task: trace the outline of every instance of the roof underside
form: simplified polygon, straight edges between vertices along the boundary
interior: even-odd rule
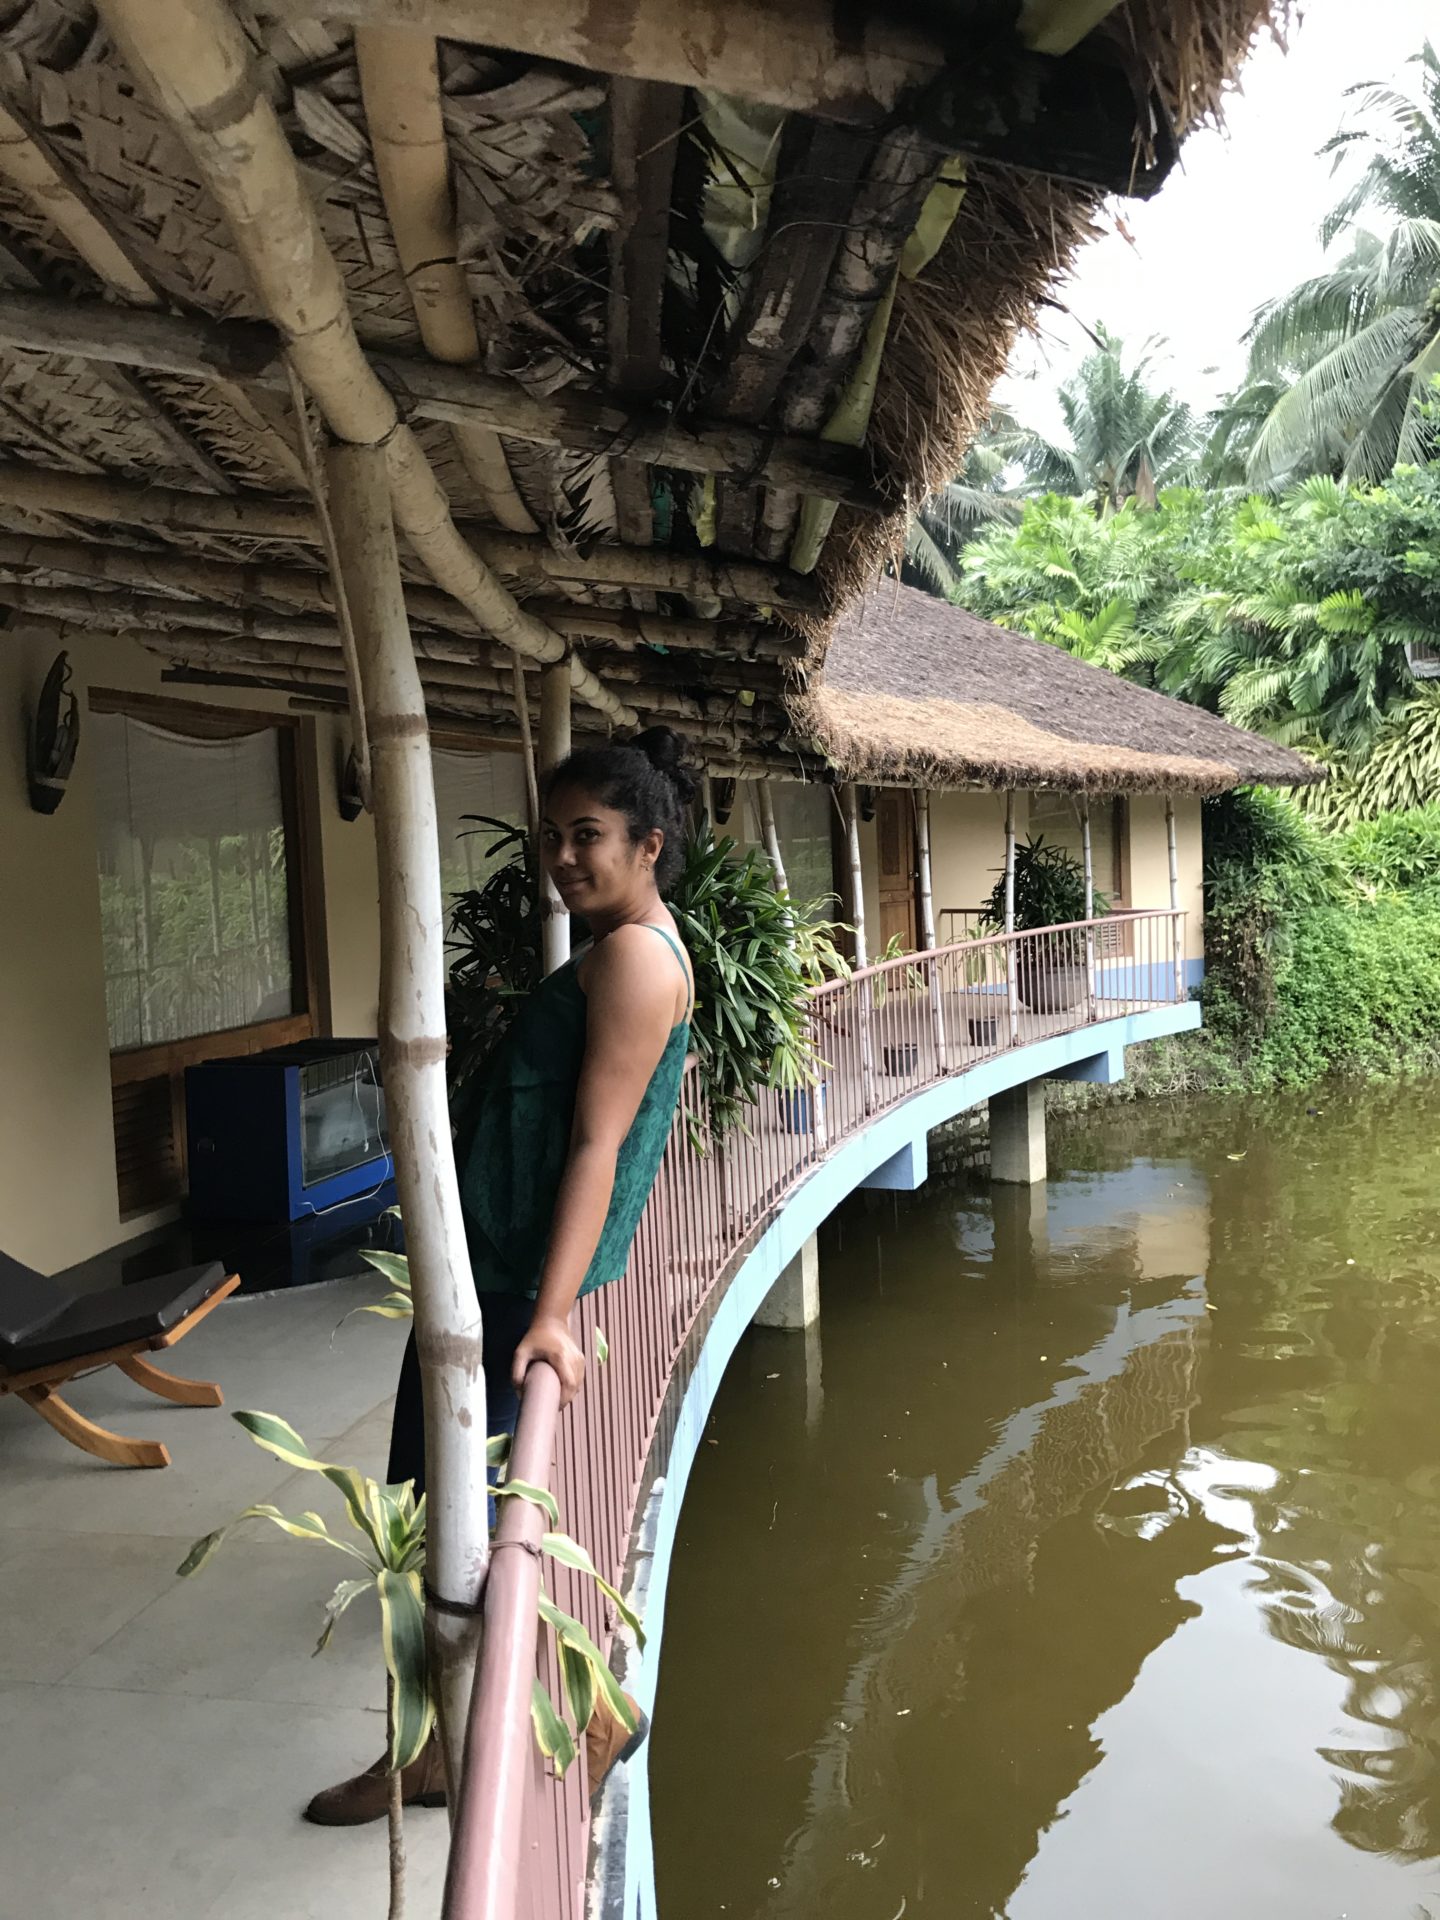
[[[1244,784],[1304,785],[1323,777],[1314,763],[1198,708],[1151,691],[1023,634],[1008,631],[908,587],[886,581],[845,612],[834,627],[823,676],[803,699],[806,728],[848,778],[925,786],[1050,787],[1099,791],[1220,791]]]
[[[160,49],[141,58],[147,13],[199,44],[230,34],[244,85],[283,132],[281,173],[319,220],[314,256],[337,266],[347,329],[440,487],[468,559],[503,599],[461,591],[400,522],[410,615],[432,712],[448,726],[503,740],[516,730],[513,639],[531,668],[566,647],[583,655],[596,725],[674,724],[712,766],[818,766],[816,744],[797,723],[836,614],[875,578],[902,538],[906,507],[952,475],[1019,329],[1092,228],[1104,189],[1152,191],[1276,7],[1263,0],[1016,0],[1013,7],[934,4],[894,28],[883,6],[836,43],[829,0],[642,0],[612,45],[609,12],[566,0],[344,0],[231,9],[225,0],[0,0],[0,617],[18,630],[127,633],[162,655],[174,680],[280,686],[306,702],[344,707],[339,645],[304,455],[318,431],[353,437],[297,346],[314,420],[299,421],[286,349],[305,329],[255,263],[279,222],[238,223],[217,170],[219,100],[189,102]]]

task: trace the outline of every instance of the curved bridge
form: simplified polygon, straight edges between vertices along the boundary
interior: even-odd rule
[[[1100,922],[971,942],[881,964],[811,995],[812,1018],[827,1077],[823,1092],[775,1093],[750,1116],[749,1133],[711,1142],[692,1075],[625,1281],[581,1302],[582,1344],[593,1357],[600,1329],[611,1358],[592,1367],[586,1392],[557,1422],[554,1375],[540,1368],[527,1387],[510,1471],[554,1488],[565,1524],[646,1620],[645,1651],[614,1643],[611,1663],[646,1709],[654,1702],[669,1568],[687,1480],[723,1373],[740,1337],[787,1266],[844,1197],[864,1186],[911,1189],[925,1181],[927,1133],[982,1100],[1048,1077],[1119,1080],[1126,1046],[1199,1026],[1199,1007],[1186,996],[1182,914],[1134,915],[1121,953],[1097,957]],[[447,1913],[473,1920],[577,1920],[587,1910],[611,1920],[650,1920],[655,1911],[645,1752],[611,1776],[591,1827],[581,1764],[556,1782],[534,1748],[528,1714],[539,1568],[534,1552],[497,1552],[486,1592],[486,1648],[476,1689]],[[606,1645],[614,1630],[589,1583],[561,1574],[554,1595]],[[530,1502],[504,1502],[496,1545],[537,1539],[543,1521]],[[553,1646],[540,1645],[537,1672],[558,1699]]]

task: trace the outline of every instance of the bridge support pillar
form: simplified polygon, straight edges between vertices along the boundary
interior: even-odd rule
[[[820,1312],[817,1238],[812,1234],[797,1254],[782,1271],[753,1317],[755,1325],[801,1332],[818,1321]]]
[[[1025,1185],[1045,1181],[1047,1170],[1043,1081],[1036,1079],[989,1097],[989,1123],[992,1181]]]

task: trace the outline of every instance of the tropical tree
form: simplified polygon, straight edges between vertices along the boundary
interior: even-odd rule
[[[1418,463],[1432,456],[1436,426],[1427,406],[1431,381],[1440,371],[1440,60],[1429,43],[1411,62],[1419,69],[1420,89],[1415,98],[1370,81],[1347,90],[1359,105],[1354,124],[1336,134],[1322,151],[1363,158],[1363,166],[1321,225],[1324,243],[1349,235],[1349,250],[1338,263],[1261,308],[1249,333],[1249,383],[1278,382],[1283,388],[1255,437],[1247,465],[1251,484],[1274,485],[1295,474],[1331,472],[1362,480],[1377,480],[1401,463]],[[1378,232],[1357,224],[1365,212],[1379,217]]]
[[[984,528],[997,523],[1014,524],[1019,518],[1022,503],[1005,485],[1015,465],[1013,449],[1019,430],[1012,416],[1004,408],[995,408],[971,444],[958,475],[923,503],[907,529],[902,578],[943,598],[954,598],[959,585],[958,564],[962,549]]]
[[[1033,490],[1090,498],[1103,515],[1132,498],[1153,506],[1159,489],[1181,482],[1189,473],[1201,448],[1201,428],[1189,406],[1168,390],[1151,384],[1157,340],[1146,341],[1133,365],[1127,366],[1124,342],[1101,325],[1094,332],[1095,345],[1072,376],[1061,384],[1057,398],[1067,437],[1055,440],[1033,429],[1019,429],[1008,442],[1007,455],[1020,464]]]

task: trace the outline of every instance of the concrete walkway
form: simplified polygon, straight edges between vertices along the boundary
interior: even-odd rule
[[[333,1832],[305,1825],[298,1811],[312,1791],[375,1759],[383,1748],[383,1672],[374,1602],[357,1601],[323,1656],[311,1658],[326,1598],[350,1565],[340,1555],[251,1521],[197,1580],[178,1582],[174,1571],[191,1541],[257,1500],[322,1513],[335,1532],[345,1532],[338,1496],[317,1476],[287,1471],[220,1411],[174,1408],[145,1394],[113,1370],[73,1387],[74,1405],[122,1433],[165,1440],[173,1465],[161,1471],[122,1470],[90,1460],[11,1398],[0,1401],[0,1761],[0,1913],[11,1915],[85,1914],[91,1920],[361,1920],[386,1913],[385,1825]],[[175,1372],[220,1381],[229,1408],[262,1408],[287,1417],[322,1457],[383,1473],[390,1403],[407,1327],[364,1315],[337,1326],[349,1308],[382,1292],[377,1276],[281,1295],[228,1301],[162,1363]],[[444,1871],[445,1814],[418,1809],[408,1819],[414,1912],[437,1912]]]

